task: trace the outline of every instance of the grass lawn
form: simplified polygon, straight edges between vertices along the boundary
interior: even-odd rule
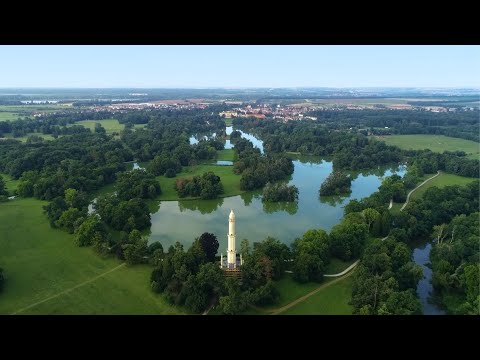
[[[13,192],[17,187],[20,182],[20,180],[14,180],[7,174],[0,173],[1,178],[2,177],[6,184],[6,188],[10,195],[13,195]]]
[[[149,265],[139,265],[131,267],[123,267],[105,276],[65,294],[45,302],[23,312],[27,314],[141,314],[182,314],[181,310],[170,305],[165,301],[161,295],[156,294],[151,291],[148,283],[152,269]]]
[[[231,118],[226,118],[224,119],[226,126],[232,126],[232,123],[233,119]]]
[[[451,185],[465,185],[475,180],[474,178],[464,177],[452,174],[442,173],[440,175],[428,182],[417,190],[411,195],[411,199],[415,199],[421,197],[424,192],[429,188],[435,186],[440,188]]]
[[[17,199],[0,204],[0,264],[7,279],[0,303],[0,314],[9,314],[66,290],[118,266],[120,262],[114,259],[102,259],[89,248],[81,248],[74,245],[73,236],[63,231],[51,229],[41,207],[48,202],[30,199]],[[121,268],[91,283],[31,308],[26,312],[37,313],[76,313],[80,314],[101,313],[172,313],[177,311],[162,300],[162,296],[153,294],[149,289],[148,280],[151,271],[146,265],[132,268]]]
[[[353,281],[353,276],[348,276],[340,281],[329,286],[308,298],[302,302],[290,308],[284,312],[279,315],[351,315],[353,308],[347,303],[350,301]]]
[[[217,159],[218,160],[231,161],[235,161],[236,159],[235,149],[225,149],[223,150],[217,151],[218,156]]]
[[[329,266],[328,264],[325,270],[325,274],[334,274],[339,273],[346,269],[357,260],[344,261],[337,258],[332,257]]]
[[[79,121],[73,124],[70,124],[67,126],[80,125],[90,129],[93,133],[95,127],[95,123],[100,123],[105,129],[108,134],[110,134],[114,132],[119,132],[124,129],[124,125],[119,123],[118,120],[114,119],[107,119],[103,120],[87,120]]]
[[[20,117],[22,117],[22,115],[17,113],[9,112],[0,112],[0,121],[15,120],[16,120]]]
[[[393,135],[379,138],[388,144],[397,146],[404,149],[429,149],[435,152],[439,152],[441,153],[446,150],[451,151],[463,151],[469,155],[469,158],[478,159],[480,155],[480,144],[473,141],[456,138],[448,137],[441,135]]]
[[[292,274],[288,273],[280,280],[275,282],[275,286],[278,291],[280,295],[279,300],[276,304],[270,305],[263,307],[266,309],[274,309],[279,308],[288,304],[300,297],[314,290],[323,284],[327,283],[331,279],[327,279],[320,283],[316,283],[312,282],[303,284],[301,284],[293,280]]]
[[[95,127],[95,123],[100,123],[105,129],[107,134],[110,134],[114,132],[118,133],[124,129],[124,124],[120,124],[117,119],[105,119],[103,120],[86,120],[75,122],[77,123],[67,125],[67,126],[80,125],[90,129],[93,133]],[[139,128],[143,128],[146,124],[135,124],[134,127],[135,129]]]
[[[160,182],[162,193],[158,199],[161,200],[171,200],[190,199],[188,198],[179,198],[177,193],[174,189],[174,185],[177,178],[181,178],[190,177],[196,175],[201,175],[206,172],[210,171],[214,172],[217,176],[220,176],[224,189],[223,197],[237,195],[242,193],[245,191],[240,190],[240,181],[241,175],[237,175],[233,173],[233,166],[223,166],[203,164],[195,166],[184,167],[182,172],[178,174],[175,178],[167,178],[164,176],[158,176],[157,178]]]

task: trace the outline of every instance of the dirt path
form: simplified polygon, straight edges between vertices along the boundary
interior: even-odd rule
[[[400,211],[402,211],[407,205],[409,201],[411,194],[417,190],[417,189],[421,187],[426,183],[431,180],[440,175],[442,173],[439,171],[437,171],[437,174],[429,178],[420,184],[415,188],[408,193],[406,201],[402,207],[401,207]]]
[[[427,179],[412,190],[408,193],[406,201],[402,206],[400,210],[402,212],[407,205],[409,201],[411,194],[426,183],[436,177],[440,175],[442,173],[439,171],[437,171],[437,174]],[[388,237],[388,235],[381,239],[383,241],[387,239]],[[392,200],[391,200],[389,208],[390,209],[392,205]]]
[[[266,309],[256,306],[252,305],[250,306],[261,312],[271,315],[276,315],[281,313],[292,307],[305,300],[311,296],[333,284],[338,282],[342,280],[351,275],[354,271],[350,271],[347,275],[334,280],[320,286],[318,288],[307,294],[280,308],[274,309]],[[344,273],[352,269],[357,265],[359,261],[358,260],[343,272]]]
[[[115,271],[120,268],[126,265],[126,263],[123,263],[118,266],[109,270],[108,271],[88,280],[71,288],[68,289],[42,300],[23,308],[12,313],[11,315],[14,315],[29,309],[47,301],[65,294],[71,291],[87,284],[93,282],[102,277],[110,273]]]
[[[337,277],[342,276],[347,273],[352,269],[355,267],[356,267],[360,260],[358,260],[356,261],[344,270],[342,272],[335,274],[324,274],[324,277]]]
[[[338,278],[326,284],[322,285],[313,291],[303,296],[284,306],[280,308],[276,309],[270,310],[270,314],[273,315],[277,315],[285,311],[310,297],[320,291],[328,287],[333,284],[338,282],[346,278],[352,274],[353,274],[353,271],[349,273],[346,276]]]

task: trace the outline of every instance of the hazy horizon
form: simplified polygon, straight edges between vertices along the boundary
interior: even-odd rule
[[[480,46],[428,46],[383,45],[379,46],[345,45],[278,46],[274,45],[187,45],[175,46],[157,45],[151,46],[129,45],[122,46],[104,45],[24,45],[20,46],[0,45],[0,88],[79,88],[200,89],[229,88],[233,89],[254,88],[480,88]]]
[[[374,86],[337,87],[317,86],[294,86],[282,87],[284,86],[273,87],[259,86],[251,87],[237,86],[239,87],[231,86],[193,87],[192,86],[176,87],[173,86],[169,87],[136,87],[126,86],[104,87],[80,87],[58,86],[12,86],[6,87],[0,86],[0,90],[19,89],[83,89],[87,90],[92,89],[139,89],[152,90],[173,89],[171,90],[180,89],[178,90],[189,89],[199,90],[206,89],[226,89],[224,90],[233,89],[277,89],[373,89],[377,90],[386,89],[423,89],[427,90],[444,89],[457,89],[480,90],[480,86],[477,87],[473,86],[388,86],[390,87],[384,86],[380,87]]]

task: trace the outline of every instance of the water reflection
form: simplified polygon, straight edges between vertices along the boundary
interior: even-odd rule
[[[223,198],[217,198],[219,199],[205,200],[182,200],[178,201],[178,205],[180,212],[184,212],[188,210],[193,211],[198,211],[202,214],[207,214],[211,213],[216,210],[223,205]]]
[[[263,209],[265,213],[270,214],[281,211],[284,211],[291,215],[293,215],[297,213],[298,209],[298,202],[294,201],[295,202],[263,202]]]
[[[237,217],[237,238],[248,238],[251,242],[263,240],[268,235],[273,236],[288,244],[307,230],[321,228],[328,231],[343,218],[343,206],[352,198],[360,199],[369,195],[377,190],[382,180],[379,176],[358,174],[357,178],[352,182],[352,193],[344,198],[341,203],[334,199],[323,201],[319,199],[318,192],[321,184],[332,171],[332,162],[317,160],[313,162],[302,162],[298,160],[294,161],[294,172],[288,184],[297,186],[299,193],[298,203],[294,205],[286,203],[278,203],[271,205],[266,205],[261,201],[262,191],[248,192],[237,196],[207,201],[203,200],[163,201],[158,212],[152,214],[152,233],[149,241],[161,241],[165,248],[179,241],[187,246],[198,236],[203,232],[207,231],[216,234],[220,242],[220,251],[225,251],[229,209],[234,209]],[[386,174],[397,169],[385,171]],[[400,175],[404,174],[399,170]]]
[[[261,197],[261,190],[255,190],[257,191],[252,191],[246,192],[240,195],[240,196],[243,201],[245,206],[249,206],[252,202],[254,198],[256,199],[260,199]]]
[[[319,196],[319,199],[321,203],[327,204],[331,206],[336,206],[344,204],[345,201],[348,197],[348,195],[343,196],[339,195],[333,195],[331,196]]]

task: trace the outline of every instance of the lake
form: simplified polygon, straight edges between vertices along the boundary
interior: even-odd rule
[[[261,200],[261,191],[249,192],[236,196],[211,200],[160,201],[158,211],[152,214],[149,242],[160,241],[165,249],[178,241],[187,247],[204,232],[215,233],[220,243],[219,252],[225,253],[227,244],[228,214],[232,208],[236,214],[237,246],[244,237],[252,243],[263,240],[268,236],[272,236],[287,244],[291,243],[309,229],[323,229],[328,231],[343,218],[344,206],[352,199],[360,199],[368,196],[378,190],[383,178],[396,173],[403,177],[407,169],[403,166],[392,168],[386,167],[352,174],[352,194],[342,197],[330,197],[320,198],[318,192],[321,184],[332,171],[332,162],[316,157],[302,156],[294,160],[294,172],[287,183],[296,185],[299,191],[299,203],[284,203],[264,204]],[[249,139],[263,152],[263,142],[250,134],[242,132],[242,137]],[[198,142],[198,138],[191,137],[190,143]],[[232,127],[227,127],[226,134],[232,133]],[[231,145],[229,140],[225,140],[227,144]]]

